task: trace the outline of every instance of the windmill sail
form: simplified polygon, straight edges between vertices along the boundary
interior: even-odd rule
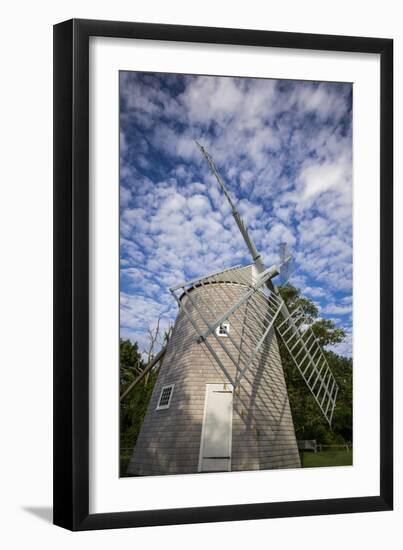
[[[252,289],[248,292],[244,300],[236,301],[232,307],[213,320],[206,321],[197,309],[202,322],[206,326],[200,328],[196,323],[193,315],[185,312],[189,317],[200,338],[209,347],[208,337],[213,335],[216,328],[233,314],[254,295],[264,295],[263,285],[267,296],[267,309],[269,322],[264,324],[264,328],[250,354],[246,355],[244,350],[239,350],[239,356],[236,360],[231,356],[240,378],[246,373],[264,340],[269,334],[280,311],[283,319],[277,329],[293,361],[313,396],[327,422],[331,425],[338,391],[338,386],[322,350],[311,328],[306,325],[302,309],[296,309],[290,314],[276,287],[270,280],[279,274],[283,281],[288,279],[294,270],[291,257],[286,244],[282,243],[280,255],[280,265],[266,270],[262,258],[248,232],[247,228],[235,206],[212,158],[205,148],[196,141],[197,145],[208,163],[212,172],[230,204],[233,216],[252,256],[255,266],[260,275],[258,285],[254,284]],[[215,359],[222,370],[226,370],[216,353],[211,349]],[[235,388],[238,382],[234,380],[225,371],[226,375]],[[182,291],[191,299],[185,285],[181,286]],[[228,351],[222,341],[218,341],[220,345],[228,355]],[[204,284],[202,278],[197,284]],[[178,297],[174,294],[180,305]]]
[[[338,385],[332,373],[322,349],[310,327],[306,325],[306,318],[301,308],[296,308],[292,313],[287,316],[277,328],[280,335],[292,359],[330,426],[334,411],[338,390]]]
[[[204,147],[196,141],[196,143],[209,165],[212,173],[215,177],[228,201],[231,207],[232,213],[235,220],[249,250],[253,260],[258,270],[263,272],[264,266],[262,258],[249,234],[247,227],[240,215],[233,202],[218,170],[212,158]]]
[[[289,279],[295,271],[295,265],[292,256],[289,252],[288,246],[286,242],[282,242],[280,245],[280,267],[281,265],[280,278],[281,284],[284,285]]]

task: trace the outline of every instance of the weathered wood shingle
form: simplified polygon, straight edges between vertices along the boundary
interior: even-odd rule
[[[206,388],[206,384],[229,382],[204,344],[198,342],[195,330],[183,312],[183,305],[191,312],[193,307],[188,298],[184,296],[167,350],[127,472],[136,475],[150,475],[194,473],[198,471],[199,455]],[[243,378],[233,397],[232,455],[231,470],[247,470],[300,467],[300,461],[276,336],[272,328],[258,353],[254,362]],[[192,300],[207,318],[213,322],[215,312],[228,308],[245,293],[243,285],[223,282],[197,287],[191,290]],[[260,317],[265,315],[266,302],[257,295],[252,303],[247,301],[229,320],[232,335],[246,349],[251,346],[252,338],[262,332]],[[162,387],[169,384],[175,384],[169,410],[156,410]],[[235,377],[236,368],[213,336],[209,336],[209,341],[230,374]],[[237,348],[227,341],[226,345],[233,356],[239,355]]]

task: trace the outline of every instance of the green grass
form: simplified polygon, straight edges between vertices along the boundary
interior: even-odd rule
[[[352,465],[352,450],[347,451],[342,449],[340,450],[328,450],[316,453],[312,452],[300,452],[301,462],[302,467],[307,468],[318,467],[345,466]],[[131,453],[126,451],[126,453],[122,452],[120,456],[120,476],[125,478],[127,468],[131,457]]]
[[[301,466],[307,468],[314,467],[343,466],[352,465],[352,450],[347,451],[343,449],[341,450],[328,450],[316,453],[312,452],[300,452],[301,460]]]

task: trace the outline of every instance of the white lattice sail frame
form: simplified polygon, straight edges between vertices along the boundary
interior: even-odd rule
[[[302,308],[298,307],[284,319],[277,329],[285,345],[297,368],[312,394],[328,423],[331,424],[336,402],[338,390],[338,385],[333,375],[320,345],[316,338],[312,328],[308,325]]]

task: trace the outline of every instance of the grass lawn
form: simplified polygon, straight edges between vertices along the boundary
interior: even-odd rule
[[[339,450],[328,450],[316,453],[312,452],[300,452],[301,460],[301,465],[306,468],[313,467],[336,466],[343,466],[352,465],[352,450],[347,451],[343,449]]]
[[[300,454],[302,467],[306,468],[315,467],[338,466],[345,466],[352,465],[352,451],[347,451],[342,449],[340,450],[329,450],[315,453],[313,452],[307,452],[301,451]],[[122,453],[120,457],[120,477],[126,477],[126,471],[131,457],[131,453]]]

